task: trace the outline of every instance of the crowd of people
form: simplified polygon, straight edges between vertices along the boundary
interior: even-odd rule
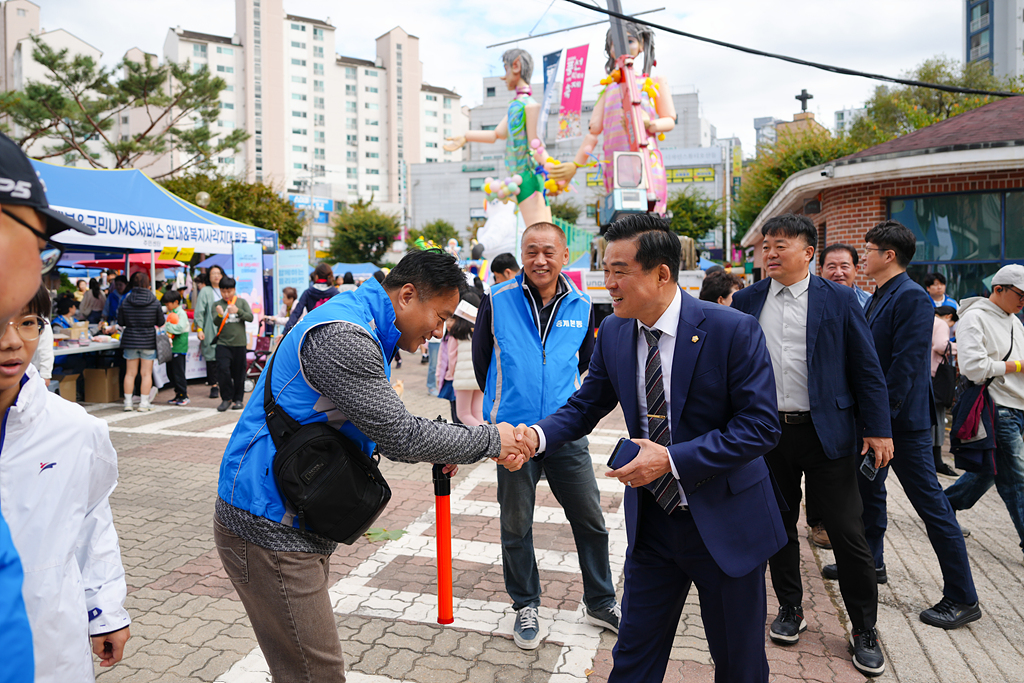
[[[513,641],[526,651],[538,647],[545,631],[532,527],[538,483],[543,476],[570,523],[583,580],[583,620],[617,634],[611,681],[661,680],[684,602],[695,585],[717,680],[767,681],[765,571],[780,605],[768,638],[792,646],[805,630],[797,528],[804,489],[812,540],[832,546],[837,562],[822,569],[838,586],[850,620],[852,664],[869,677],[887,668],[876,629],[879,584],[888,581],[883,548],[887,523],[885,480],[892,469],[922,521],[943,575],[938,601],[919,616],[929,626],[953,630],[983,617],[956,511],[971,508],[994,484],[1024,542],[1024,324],[1024,266],[1008,265],[993,275],[989,296],[951,301],[939,273],[915,284],[905,272],[915,253],[915,235],[895,220],[866,231],[863,265],[856,247],[836,243],[818,253],[818,231],[805,216],[772,217],[762,228],[765,279],[752,284],[723,269],[708,274],[697,299],[679,289],[680,245],[664,220],[645,214],[615,221],[606,231],[605,282],[615,314],[598,322],[591,299],[561,270],[570,262],[566,235],[552,223],[531,224],[522,236],[520,262],[511,253],[492,260],[493,285],[468,280],[454,257],[439,250],[411,251],[394,269],[357,284],[319,265],[306,292],[285,291],[283,308],[268,321],[287,328],[274,354],[274,372],[261,374],[254,391],[300,424],[327,423],[366,456],[442,464],[447,474],[488,457],[497,463],[503,579],[515,614]],[[264,401],[243,402],[247,321],[254,315],[221,268],[196,276],[191,322],[179,287],[153,293],[146,273],[91,282],[53,304],[39,276],[55,266],[62,249],[49,238],[64,229],[92,230],[48,208],[44,191],[20,149],[0,135],[2,172],[28,184],[28,196],[0,188],[0,356],[0,509],[0,631],[9,647],[35,653],[32,662],[0,665],[0,682],[92,680],[94,655],[104,667],[120,661],[130,635],[126,585],[109,498],[117,480],[117,458],[104,422],[52,393],[32,361],[52,324],[117,320],[125,362],[125,410],[132,410],[136,376],[141,378],[140,410],[147,410],[158,326],[171,337],[170,378],[177,406],[190,403],[183,364],[190,330],[195,327],[223,409],[242,411],[221,462],[213,525],[216,547],[276,681],[344,681],[344,664],[329,591],[329,566],[338,542],[309,528],[276,481],[275,456],[282,445],[270,431]],[[607,531],[587,435],[619,405],[631,438],[617,447],[608,476],[622,482],[628,543],[621,599],[612,581]],[[947,409],[929,380],[951,363],[990,406],[994,429],[989,448],[964,449],[963,411],[954,406],[952,439],[960,475],[941,459]],[[410,415],[390,381],[399,350],[423,354],[430,391],[452,402],[451,423]],[[81,438],[54,450],[47,444],[70,426]],[[856,287],[858,267],[875,285],[873,294]],[[959,476],[944,492],[936,474]]]

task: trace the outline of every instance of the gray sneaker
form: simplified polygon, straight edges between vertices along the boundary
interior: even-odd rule
[[[592,610],[588,607],[585,607],[585,617],[587,622],[593,625],[618,633],[621,613],[619,603],[614,603],[610,606],[602,609]]]
[[[540,637],[539,616],[537,607],[531,606],[526,606],[517,611],[513,635],[516,645],[522,649],[527,650],[536,649],[540,643]]]

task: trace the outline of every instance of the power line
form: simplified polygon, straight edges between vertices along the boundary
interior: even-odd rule
[[[492,45],[488,45],[485,49],[516,43],[526,40],[542,37],[587,27],[595,26],[607,23],[605,20],[575,26],[527,36],[523,38],[500,42]],[[629,15],[628,19],[631,20],[636,16],[662,11],[666,8],[661,8],[639,12],[634,15]],[[593,6],[583,5],[587,8]]]
[[[665,32],[758,56],[766,57],[844,75],[849,75],[904,85],[938,90],[951,93],[1006,97],[1020,96],[1022,93],[999,91],[992,91],[924,82],[887,76],[808,61],[793,57],[771,53],[689,33],[608,10],[577,0],[565,0],[565,1],[592,11],[661,30]]]

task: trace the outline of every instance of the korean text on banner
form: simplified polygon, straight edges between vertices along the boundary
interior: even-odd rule
[[[253,321],[246,323],[247,347],[252,348],[254,336],[258,335],[259,323],[264,314],[263,288],[262,245],[258,243],[235,243],[233,247],[233,271],[236,282],[236,296],[246,300],[249,304],[253,314]]]
[[[556,82],[557,70],[562,51],[558,51],[547,54],[543,56],[544,78],[544,94],[539,118],[537,124],[537,135],[539,139],[544,140],[546,136],[546,131],[550,108],[556,92]]]
[[[581,114],[584,79],[586,68],[588,45],[577,46],[566,51],[565,66],[562,87],[562,93],[557,141],[580,137],[582,133],[581,122]]]

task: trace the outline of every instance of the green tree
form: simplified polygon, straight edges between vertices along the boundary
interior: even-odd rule
[[[893,86],[882,85],[875,88],[874,94],[866,103],[867,114],[852,124],[849,135],[859,149],[870,147],[989,103],[1000,98],[987,96],[951,93],[922,87],[897,85]],[[989,62],[965,63],[943,56],[928,59],[913,70],[902,75],[907,79],[938,84],[984,90],[1023,92],[1021,79],[1002,79],[992,75]]]
[[[427,241],[432,241],[441,248],[445,248],[449,240],[453,238],[458,239],[459,237],[458,232],[451,223],[442,219],[437,219],[424,225],[423,230],[410,229],[408,243],[411,248],[416,248],[415,243],[420,237]]]
[[[360,199],[338,215],[333,226],[334,234],[331,244],[331,258],[338,261],[351,263],[370,262],[380,265],[388,250],[401,232],[401,220],[397,215],[389,214],[372,205],[372,199],[368,201]]]
[[[672,215],[670,222],[671,229],[678,234],[696,239],[700,239],[711,230],[723,224],[722,202],[706,197],[697,191],[688,188],[670,197],[668,203],[668,208]]]
[[[783,136],[773,144],[759,148],[758,157],[743,168],[743,177],[738,196],[733,208],[733,218],[738,234],[744,234],[786,179],[794,173],[853,153],[862,148],[849,136],[834,137],[829,131],[823,129]]]
[[[6,115],[16,131],[15,142],[39,159],[60,158],[66,164],[84,160],[93,168],[132,168],[147,165],[173,151],[178,152],[169,168],[153,177],[164,178],[185,170],[213,170],[218,155],[235,151],[249,136],[242,128],[221,136],[210,129],[220,114],[220,93],[227,87],[224,79],[213,77],[205,66],[193,72],[189,62],[157,64],[154,57],[147,54],[141,63],[125,59],[110,70],[100,66],[90,57],[52,48],[33,35],[33,57],[46,71],[45,81],[28,81],[23,90],[0,93],[0,114]],[[137,133],[125,134],[120,127],[120,117],[129,115]]]
[[[550,201],[550,208],[553,217],[559,218],[569,223],[575,224],[578,222],[581,211],[580,207],[568,199],[556,200]]]
[[[276,231],[281,245],[291,247],[303,233],[304,226],[294,206],[271,186],[263,183],[250,183],[236,178],[196,173],[165,179],[161,184],[165,189],[187,201],[195,203],[197,194],[202,191],[211,195],[207,210],[230,219],[265,229]]]

